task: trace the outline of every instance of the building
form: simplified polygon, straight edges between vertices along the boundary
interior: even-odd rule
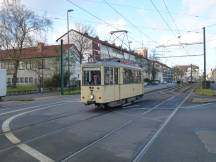
[[[211,81],[216,81],[216,67],[215,69],[211,69],[210,73],[207,75],[207,79]]]
[[[161,82],[169,82],[171,79],[170,74],[170,68],[164,64],[163,64],[158,61],[153,61],[147,58],[143,55],[135,53],[134,51],[130,51],[105,41],[100,40],[98,37],[92,37],[87,34],[76,31],[72,29],[70,32],[70,38],[79,38],[80,42],[72,39],[67,45],[67,33],[60,37],[58,40],[63,39],[64,57],[64,71],[67,72],[69,67],[70,77],[70,85],[74,85],[80,78],[80,63],[91,62],[96,62],[102,60],[111,59],[115,59],[119,60],[123,63],[142,67],[143,71],[144,78],[158,80]],[[19,67],[17,75],[18,80],[17,84],[20,85],[28,84],[33,85],[40,85],[42,86],[45,80],[51,78],[55,74],[59,74],[60,70],[60,45],[46,45],[43,43],[38,43],[37,47],[23,48],[23,54],[20,56]],[[0,67],[7,69],[8,77],[8,85],[11,85],[13,81],[14,66],[13,61],[8,55],[8,51],[0,51]],[[80,44],[83,45],[81,48]]]
[[[79,60],[80,58],[79,52],[78,53],[74,53],[74,57],[76,61],[74,63],[73,67],[75,67],[79,68],[80,66],[80,62],[95,62],[106,59],[118,59],[122,62],[128,64],[132,64],[142,66],[144,78],[159,80],[161,82],[168,82],[173,79],[170,75],[172,75],[171,70],[168,66],[157,61],[158,62],[154,63],[155,62],[147,58],[148,51],[147,48],[137,49],[139,50],[134,51],[130,51],[110,43],[109,42],[100,40],[98,37],[94,37],[90,36],[86,33],[82,33],[78,31],[71,29],[69,32],[70,39],[69,44],[73,44],[77,47],[78,51],[83,48],[80,47],[80,40],[86,44],[86,50],[82,51],[83,55],[82,60]],[[68,42],[68,33],[66,33],[59,38],[57,40],[58,42],[61,38],[66,45]],[[155,72],[155,77],[156,78],[152,77],[153,70],[151,69],[156,69]],[[77,74],[73,73],[76,77],[79,75],[80,69]]]
[[[51,78],[54,74],[59,73],[59,67],[60,63],[59,61],[60,51],[60,47],[59,45],[55,45],[47,46],[43,43],[38,43],[37,47],[24,48],[21,57],[20,55],[19,68],[17,74],[17,84],[20,85],[36,85],[43,84],[43,81],[47,79],[47,78]],[[7,54],[11,51],[0,51],[0,68],[5,69],[7,69],[7,78],[8,86],[12,84],[13,75],[14,71],[15,70],[13,61],[15,61]],[[70,48],[74,49],[75,47],[72,45],[65,45],[64,48],[66,50]],[[66,56],[65,59],[66,61]]]
[[[193,64],[189,65],[178,65],[174,67],[173,68],[174,78],[176,81],[179,80],[185,82],[190,82],[190,81],[194,82],[198,81],[200,77],[199,74],[199,67],[195,65],[191,65]]]
[[[146,58],[147,60],[148,56],[148,49],[146,48],[139,48],[135,50],[136,53],[144,58]]]

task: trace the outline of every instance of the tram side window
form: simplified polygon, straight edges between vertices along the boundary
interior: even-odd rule
[[[124,84],[139,83],[141,82],[141,72],[139,71],[128,69],[124,69],[123,82]]]
[[[83,71],[83,85],[101,85],[101,75],[100,71]]]
[[[134,83],[140,83],[141,81],[141,72],[139,71],[134,71],[133,73],[134,77],[133,75],[134,81]]]
[[[114,68],[114,84],[118,84],[118,68]]]
[[[111,67],[105,67],[104,70],[104,84],[107,85],[112,85],[113,83],[113,68]]]
[[[123,75],[124,73],[123,78],[123,82],[124,84],[128,84],[134,82],[132,81],[133,79],[132,70],[128,69],[124,69],[124,71]]]
[[[141,81],[141,71],[137,71],[137,80],[139,84]]]

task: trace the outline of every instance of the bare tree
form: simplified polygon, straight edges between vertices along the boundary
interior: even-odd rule
[[[94,31],[91,27],[86,25],[76,24],[75,28],[76,28],[75,30],[71,30],[70,35],[70,43],[73,43],[75,45],[78,52],[79,58],[79,63],[82,64],[82,62],[85,57],[85,56],[90,57],[90,50],[92,50],[92,41],[87,37],[90,36],[95,36]]]
[[[182,79],[182,78],[184,74],[184,70],[181,68],[177,66],[176,65],[173,69],[173,73],[174,77],[175,80],[179,80]]]
[[[45,18],[37,16],[34,12],[28,9],[23,5],[19,3],[15,3],[11,4],[4,3],[2,8],[0,11],[0,46],[4,52],[13,62],[14,67],[13,76],[13,86],[16,86],[17,80],[17,74],[21,57],[23,53],[23,48],[30,47],[37,41],[34,39],[37,34],[43,31],[46,31],[49,26],[51,26],[51,21]]]

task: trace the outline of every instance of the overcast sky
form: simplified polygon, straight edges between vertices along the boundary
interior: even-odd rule
[[[132,41],[131,45],[133,49],[143,46],[149,48],[149,53],[151,53],[152,49],[159,45],[176,44],[180,42],[184,42],[188,43],[195,42],[202,42],[203,37],[202,27],[206,26],[207,50],[207,71],[216,67],[216,0],[105,0],[36,0],[21,0],[22,3],[40,15],[45,15],[53,21],[53,26],[51,30],[47,35],[48,36],[47,43],[52,44],[56,43],[55,40],[67,31],[66,22],[67,18],[66,13],[68,9],[74,9],[74,12],[71,12],[69,17],[70,27],[74,27],[74,24],[79,23],[92,26],[95,30],[96,34],[103,40],[109,40],[110,36],[109,32],[118,29],[124,29],[128,30],[129,41]],[[193,45],[191,46],[185,46],[165,48],[157,48],[156,53],[158,57],[174,56],[179,55],[196,55],[203,54],[203,45]],[[203,56],[196,57],[168,58],[161,59],[162,62],[167,64],[170,66],[184,64],[195,64],[199,66],[202,72],[203,70]],[[182,36],[179,39],[178,36]]]

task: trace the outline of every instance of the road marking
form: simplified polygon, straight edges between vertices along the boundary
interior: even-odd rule
[[[76,152],[75,152],[70,155],[66,157],[62,160],[61,161],[61,162],[65,162],[69,160],[71,158],[72,158],[78,154],[88,149],[94,145],[101,141],[107,137],[111,136],[114,133],[118,131],[128,125],[135,122],[137,120],[130,120],[130,121],[118,128],[113,130],[106,134],[104,136],[89,144]],[[176,96],[173,96],[163,101],[156,105],[152,108],[150,110],[146,111],[143,113],[140,114],[142,115],[146,115],[144,114],[150,112],[162,104],[176,97],[178,95],[174,95]],[[158,119],[157,122],[159,122]]]
[[[65,162],[69,160],[71,158],[75,156],[81,152],[86,150],[97,143],[101,141],[107,137],[111,135],[124,127],[125,127],[134,121],[131,120],[129,121],[123,125],[116,129],[111,130],[110,132],[106,134],[102,137],[95,141],[89,144],[76,152],[75,152],[69,156],[65,158],[62,160],[61,161],[61,162]]]
[[[185,97],[185,98],[176,108],[167,119],[158,130],[148,142],[139,153],[138,153],[133,161],[133,162],[137,162],[141,160],[143,156],[148,150],[153,143],[160,134],[165,127],[166,127],[169,122],[180,108],[186,101],[191,95],[194,89]]]
[[[6,138],[8,138],[10,142],[11,142],[17,146],[19,148],[36,159],[42,162],[53,162],[55,161],[45,155],[41,153],[35,149],[31,147],[26,144],[21,143],[21,140],[16,137],[11,131],[10,127],[10,123],[15,119],[19,117],[35,111],[43,110],[48,108],[51,107],[59,105],[59,104],[52,105],[48,106],[32,110],[31,110],[17,114],[11,117],[4,121],[2,125],[2,129],[3,133],[5,133]]]
[[[144,115],[159,107],[161,105],[165,103],[170,100],[171,100],[177,96],[176,94],[175,96],[173,96],[163,101],[156,105],[152,108],[142,113],[141,115]]]
[[[209,153],[216,154],[216,131],[214,130],[200,130],[196,131],[196,133],[197,135],[204,145],[206,149]]]
[[[44,104],[44,105],[30,106],[32,107],[21,108],[17,110],[13,110],[1,113],[0,112],[0,116],[6,115],[12,113],[18,112],[26,110],[33,109],[39,107],[45,106],[49,106],[50,104]],[[67,101],[63,101],[61,102],[57,102],[52,104],[53,105],[65,103],[67,103]],[[69,101],[72,102],[79,102],[77,101]]]

